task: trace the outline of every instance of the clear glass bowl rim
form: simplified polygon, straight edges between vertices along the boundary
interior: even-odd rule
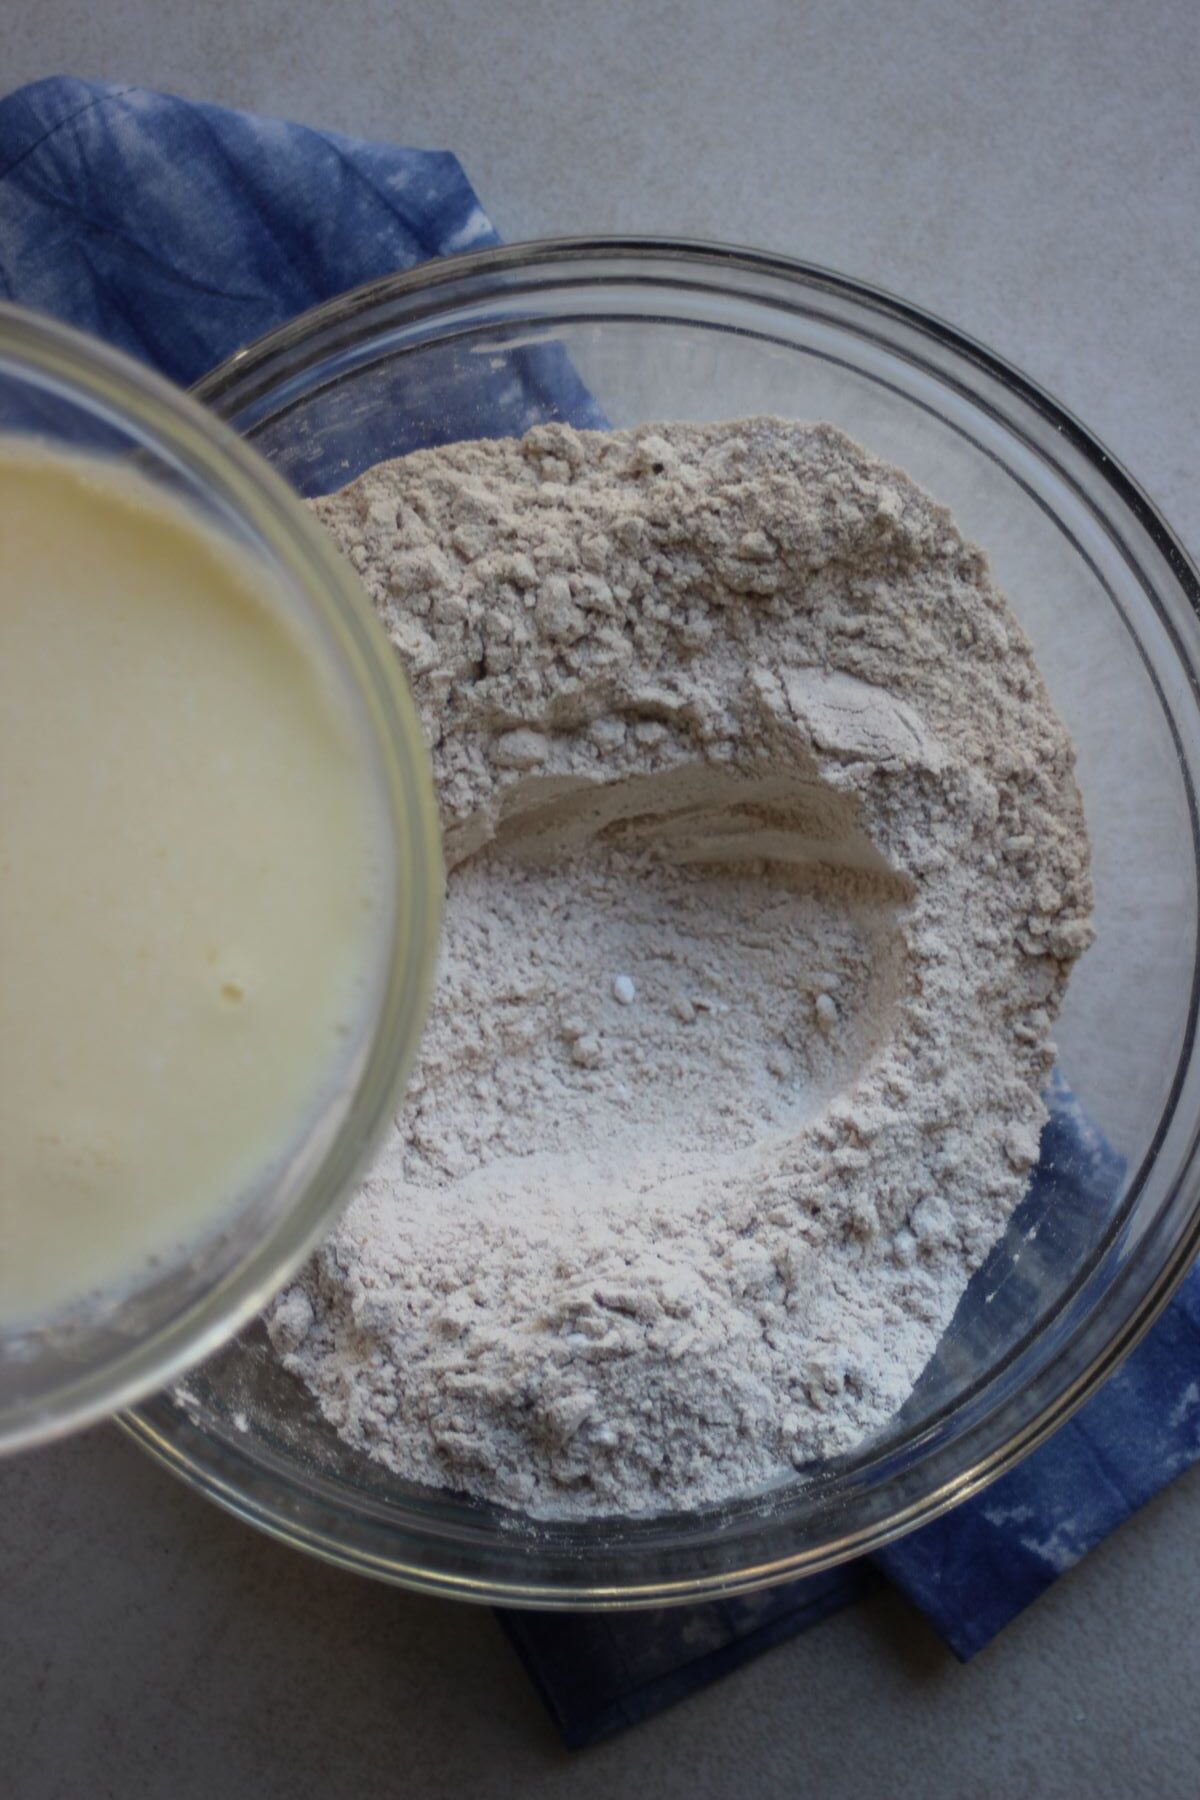
[[[325,630],[327,642],[356,694],[393,841],[398,884],[391,938],[381,972],[382,1000],[362,1075],[331,1142],[294,1202],[212,1287],[194,1296],[177,1315],[99,1366],[86,1367],[50,1395],[0,1409],[0,1446],[5,1452],[47,1441],[106,1417],[162,1387],[237,1333],[322,1240],[346,1200],[396,1106],[417,1045],[431,987],[441,901],[440,829],[419,719],[394,655],[352,572],[285,482],[243,440],[188,394],[122,352],[40,313],[0,302],[0,365],[8,363],[15,378],[44,385],[84,413],[103,420],[184,473],[193,490],[220,501],[251,532],[285,582],[301,591]]]
[[[747,1516],[745,1557],[731,1551],[716,1569],[679,1576],[657,1572],[654,1533],[638,1548],[638,1521],[616,1521],[598,1571],[583,1544],[566,1540],[557,1552],[551,1526],[541,1569],[507,1555],[503,1532],[495,1531],[495,1551],[467,1526],[388,1525],[337,1515],[336,1505],[289,1472],[264,1466],[227,1439],[214,1437],[165,1394],[120,1421],[137,1443],[188,1483],[259,1528],[326,1561],[416,1590],[482,1602],[553,1609],[653,1606],[715,1598],[813,1574],[881,1548],[981,1490],[1041,1444],[1109,1377],[1158,1317],[1200,1250],[1200,1130],[1193,1120],[1179,1173],[1156,1218],[1104,1296],[1112,1328],[1092,1342],[1093,1313],[1081,1321],[1052,1369],[923,1459],[923,1491],[862,1526],[845,1519],[818,1544],[789,1542],[786,1514],[770,1524]],[[412,326],[464,302],[537,293],[546,286],[625,281],[644,290],[696,287],[753,302],[786,307],[788,294],[828,297],[872,316],[890,343],[905,333],[921,341],[975,403],[989,382],[1048,428],[1136,531],[1174,589],[1172,603],[1200,616],[1200,576],[1181,543],[1138,484],[1079,421],[1028,377],[975,340],[920,308],[854,278],[778,255],[700,240],[615,236],[535,240],[433,260],[362,285],[319,305],[241,350],[197,385],[195,396],[228,417],[318,358],[314,345],[357,324],[365,342],[375,321]],[[1200,690],[1200,668],[1156,596],[1155,607],[1196,695]],[[1194,1044],[1198,1000],[1194,976],[1185,1051],[1166,1117],[1172,1116]],[[613,1578],[613,1560],[628,1561],[628,1570]],[[1134,1183],[1121,1218],[1127,1217],[1139,1184]]]

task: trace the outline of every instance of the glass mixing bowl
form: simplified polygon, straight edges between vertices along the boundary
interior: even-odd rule
[[[367,766],[378,783],[389,842],[381,847],[395,872],[377,989],[317,1112],[281,1151],[277,1166],[198,1241],[160,1260],[119,1294],[49,1322],[0,1331],[0,1448],[10,1449],[57,1435],[153,1392],[252,1318],[327,1230],[394,1107],[418,1039],[435,953],[441,890],[440,844],[430,774],[417,718],[393,654],[351,571],[278,476],[210,413],[129,358],[38,315],[0,305],[0,433],[48,446],[102,455],[136,469],[258,560],[332,683],[346,693],[360,724]]]
[[[760,412],[831,421],[926,484],[981,546],[1033,643],[1055,704],[1074,735],[1094,857],[1097,941],[1075,970],[1058,1033],[1060,1072],[1107,1141],[1108,1196],[1080,1207],[1044,1165],[1034,1218],[1028,1201],[969,1292],[911,1401],[886,1430],[855,1454],[762,1495],[687,1516],[547,1523],[401,1482],[337,1440],[302,1387],[275,1364],[257,1326],[191,1376],[185,1392],[156,1397],[124,1421],[134,1438],[203,1492],[286,1541],[356,1570],[438,1593],[543,1607],[662,1603],[732,1592],[817,1570],[879,1546],[981,1488],[1049,1434],[1112,1370],[1160,1310],[1200,1243],[1196,1145],[1200,1090],[1196,1045],[1200,639],[1197,573],[1153,506],[1088,433],[1020,374],[956,332],[899,301],[823,271],[739,250],[633,240],[522,245],[438,262],[345,295],[247,349],[201,384],[200,396],[304,494],[335,488],[378,459],[421,445],[510,431],[544,417],[625,425],[656,419],[719,419]]]

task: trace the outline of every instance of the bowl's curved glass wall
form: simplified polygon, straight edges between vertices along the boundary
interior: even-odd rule
[[[420,1585],[545,1604],[682,1597],[820,1566],[894,1535],[984,1481],[1049,1429],[1140,1332],[1196,1248],[1195,1128],[1200,1102],[1195,1052],[1200,645],[1194,573],[1143,497],[1075,423],[989,354],[907,307],[833,276],[749,254],[666,245],[562,243],[459,258],[353,293],[263,341],[205,382],[201,393],[304,493],[326,492],[381,458],[466,436],[502,435],[552,417],[583,424],[726,418],[757,412],[830,420],[925,484],[979,543],[1034,645],[1054,702],[1073,733],[1094,858],[1097,941],[1076,969],[1059,1029],[1059,1071],[1105,1139],[1103,1170],[1085,1200],[1044,1166],[1039,1204],[1027,1204],[973,1286],[911,1402],[880,1440],[844,1463],[734,1508],[678,1520],[531,1527],[464,1501],[407,1488],[343,1447],[252,1334],[193,1381],[189,1407],[157,1401],[133,1427],[162,1454],[238,1509],[324,1554]]]

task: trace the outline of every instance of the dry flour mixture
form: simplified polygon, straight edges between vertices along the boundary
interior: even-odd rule
[[[424,718],[443,819],[449,890],[439,982],[415,1080],[389,1142],[344,1220],[268,1320],[273,1344],[341,1434],[401,1475],[550,1515],[686,1508],[756,1489],[862,1440],[905,1400],[974,1271],[1020,1200],[1038,1145],[1052,1024],[1072,963],[1089,941],[1088,849],[1071,751],[1022,635],[978,552],[921,489],[829,427],[762,419],[596,433],[541,426],[520,441],[460,443],[376,468],[315,508],[357,568],[401,657]]]

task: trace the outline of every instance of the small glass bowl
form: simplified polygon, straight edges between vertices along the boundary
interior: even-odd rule
[[[441,892],[440,844],[430,774],[417,718],[394,656],[353,574],[278,475],[213,415],[129,358],[38,315],[0,305],[0,432],[45,446],[109,457],[159,486],[261,562],[266,578],[305,629],[306,640],[355,709],[371,778],[377,779],[390,843],[380,847],[395,871],[379,983],[332,1089],[267,1180],[239,1200],[201,1240],[159,1261],[125,1290],[49,1321],[0,1332],[0,1450],[28,1445],[72,1430],[159,1388],[251,1320],[327,1231],[394,1108],[419,1037],[435,956]]]
[[[1146,497],[1081,426],[1023,376],[957,332],[897,300],[830,273],[738,249],[610,239],[529,244],[440,261],[346,294],[248,348],[203,383],[199,394],[305,494],[341,486],[368,464],[424,444],[505,433],[560,415],[582,423],[729,418],[758,412],[831,421],[920,480],[988,553],[997,579],[1032,639],[1054,702],[1072,732],[1093,847],[1097,940],[1075,970],[1058,1030],[1059,1070],[1110,1147],[1111,1195],[1081,1209],[1048,1182],[1032,1219],[1029,1200],[968,1294],[911,1400],[888,1428],[854,1454],[763,1494],[684,1516],[547,1522],[405,1483],[340,1442],[302,1386],[279,1369],[258,1325],[191,1377],[184,1392],[159,1396],[125,1420],[135,1439],[200,1490],[273,1534],[339,1564],[428,1591],[540,1607],[616,1606],[702,1599],[809,1573],[876,1548],[978,1490],[1036,1445],[1100,1384],[1156,1316],[1200,1245],[1197,1144],[1200,1074],[1196,1051],[1200,745],[1200,583],[1184,552]]]

